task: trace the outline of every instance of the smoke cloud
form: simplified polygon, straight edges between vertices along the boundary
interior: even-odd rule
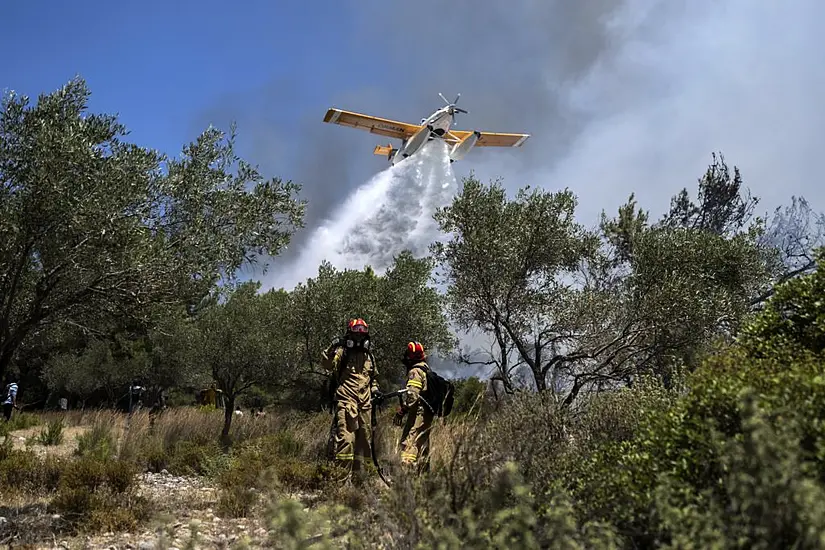
[[[308,225],[264,279],[267,285],[291,284],[309,271],[291,268],[327,255],[348,262],[331,245],[339,236],[330,231],[332,241],[322,242],[323,230],[356,194],[379,186],[371,177],[385,168],[386,159],[370,155],[377,136],[320,123],[328,106],[415,122],[442,105],[438,91],[451,98],[461,91],[460,105],[470,113],[458,116],[458,129],[531,133],[532,137],[520,149],[476,149],[452,167],[459,179],[472,171],[483,180],[501,176],[509,190],[528,185],[550,189],[571,188],[579,198],[578,219],[592,225],[603,208],[612,214],[632,191],[655,218],[667,208],[670,197],[684,187],[692,191],[715,151],[722,151],[729,164],[740,166],[745,183],[760,199],[763,214],[789,202],[791,195],[804,195],[816,211],[825,210],[825,189],[819,181],[819,158],[825,147],[825,108],[825,67],[820,58],[825,45],[825,3],[820,1],[702,0],[679,2],[660,0],[530,0],[512,3],[425,0],[403,3],[368,0],[351,4],[355,22],[348,21],[348,45],[358,58],[344,60],[330,55],[337,74],[370,68],[369,77],[348,86],[332,79],[324,94],[275,83],[265,89],[239,93],[239,97],[215,106],[218,113],[226,104],[247,106],[233,112],[248,140],[249,155],[265,170],[301,182],[309,202]],[[315,98],[286,121],[260,118],[259,105],[277,105],[268,112],[277,112],[307,94]],[[398,232],[396,224],[375,222],[372,242],[383,243]],[[353,257],[358,263],[374,252],[359,244]],[[423,208],[414,219],[426,218]],[[388,202],[383,212],[394,211]]]
[[[293,288],[296,284],[316,275],[321,262],[328,261],[338,268],[362,269],[368,264],[380,274],[390,265],[397,254],[406,249],[418,256],[426,254],[429,245],[438,238],[438,229],[431,215],[436,208],[448,204],[456,190],[456,183],[447,154],[448,148],[442,141],[433,141],[426,144],[414,155],[378,174],[355,191],[332,215],[313,231],[294,260],[267,279],[264,290],[273,287]]]

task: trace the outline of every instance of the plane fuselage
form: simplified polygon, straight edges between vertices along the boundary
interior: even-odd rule
[[[440,139],[445,141],[449,148],[448,155],[451,162],[462,159],[475,146],[494,147],[520,147],[530,134],[521,134],[457,130],[453,129],[456,113],[468,114],[468,111],[456,106],[460,93],[451,104],[441,93],[438,94],[447,105],[433,112],[418,124],[414,124],[333,108],[329,108],[324,118],[325,122],[366,130],[373,133],[401,140],[400,146],[396,149],[392,144],[375,146],[373,154],[385,156],[393,165],[413,155],[431,140]]]
[[[403,141],[399,149],[391,153],[390,160],[393,165],[415,153],[428,141],[437,137],[442,139],[450,129],[453,123],[454,117],[454,113],[450,107],[445,107],[436,111],[428,117],[421,121],[422,128],[415,134],[408,139]]]
[[[443,136],[452,126],[454,119],[454,115],[450,107],[443,107],[432,114],[428,117],[422,120],[421,124],[426,127],[432,127],[432,132],[439,136]]]

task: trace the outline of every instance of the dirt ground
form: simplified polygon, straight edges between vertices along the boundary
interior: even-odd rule
[[[17,541],[0,539],[0,548],[16,548],[127,549],[134,550],[198,548],[259,548],[266,544],[267,532],[261,518],[222,518],[216,514],[218,495],[217,488],[205,479],[195,476],[174,476],[165,471],[158,473],[144,473],[139,475],[139,493],[151,498],[155,506],[153,521],[136,533],[104,533],[92,536],[61,537],[57,534],[52,535],[52,540],[35,544],[21,544]],[[59,515],[48,512],[48,496],[11,498],[0,495],[0,532],[25,533],[59,533],[58,526],[64,521]],[[15,448],[32,450],[41,456],[49,454],[68,456],[77,448],[77,437],[90,428],[83,426],[67,426],[64,430],[63,443],[55,446],[45,446],[35,443],[27,446],[26,442],[41,432],[43,426],[13,432],[9,435]]]
[[[89,430],[88,426],[68,426],[63,428],[63,440],[61,444],[52,446],[44,446],[38,443],[31,444],[28,449],[33,451],[41,457],[48,455],[63,456],[69,456],[74,452],[78,444],[77,437]],[[22,430],[18,430],[10,433],[8,437],[12,439],[13,448],[22,450],[27,449],[27,441],[36,437],[41,431],[45,429],[42,425]],[[4,438],[0,438],[1,443]]]

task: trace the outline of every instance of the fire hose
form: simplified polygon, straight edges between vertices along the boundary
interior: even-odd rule
[[[388,399],[395,397],[399,397],[399,403],[401,406],[401,397],[409,390],[405,389],[398,390],[385,394],[379,394],[372,399],[371,424],[371,439],[370,443],[372,459],[375,466],[382,481],[390,488],[391,484],[385,477],[383,470],[378,462],[375,441],[375,434],[377,427],[376,405]]]

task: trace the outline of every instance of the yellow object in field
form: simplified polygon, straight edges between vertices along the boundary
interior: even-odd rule
[[[208,388],[200,391],[198,397],[198,402],[200,405],[218,408],[223,405],[222,392],[221,390],[217,389],[213,385]]]

